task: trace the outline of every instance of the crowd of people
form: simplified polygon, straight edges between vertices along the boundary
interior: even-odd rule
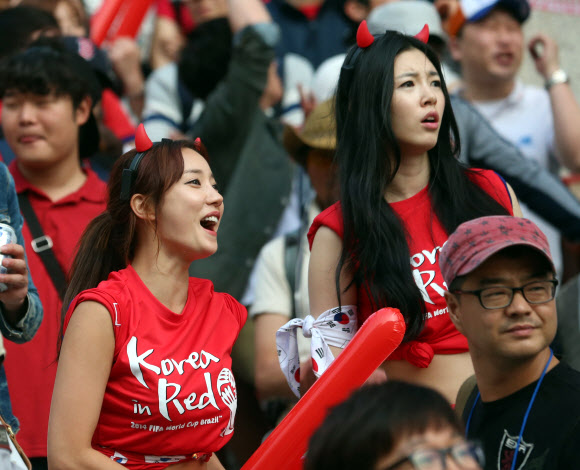
[[[570,356],[580,342],[579,303],[569,301],[580,275],[567,269],[563,241],[580,242],[580,202],[563,184],[560,172],[580,173],[580,110],[553,38],[541,33],[525,40],[522,27],[532,12],[527,0],[154,0],[137,36],[92,41],[91,24],[107,0],[11,0],[0,3],[0,224],[12,227],[16,238],[1,241],[0,293],[0,469],[239,469],[268,436],[355,338],[357,330],[381,307],[398,308],[407,327],[401,344],[349,399],[331,409],[308,443],[304,469],[570,469],[576,466],[575,448],[580,442],[580,374]],[[545,88],[523,84],[518,77],[523,56],[529,53]],[[559,303],[557,286],[565,285],[566,299]]]

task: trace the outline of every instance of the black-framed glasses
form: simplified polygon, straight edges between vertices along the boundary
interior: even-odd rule
[[[533,281],[520,287],[512,287],[502,286],[492,287],[476,290],[453,290],[452,293],[457,294],[469,294],[477,296],[482,307],[486,309],[496,309],[508,307],[512,302],[516,291],[521,292],[525,300],[531,304],[540,304],[548,302],[554,299],[557,286],[559,282],[556,278],[551,280],[537,281]]]
[[[485,463],[484,453],[480,444],[476,442],[465,441],[444,449],[420,449],[415,451],[391,465],[381,470],[394,470],[403,464],[409,461],[415,470],[447,470],[447,456],[450,456],[459,467],[463,470],[478,470],[482,469]]]

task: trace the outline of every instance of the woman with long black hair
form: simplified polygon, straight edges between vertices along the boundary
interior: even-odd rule
[[[381,367],[389,377],[435,387],[452,402],[462,381],[473,372],[466,339],[456,330],[449,319],[443,294],[446,288],[438,266],[438,253],[450,234],[462,222],[485,215],[500,214],[520,215],[519,206],[511,188],[493,171],[469,169],[458,162],[459,136],[438,58],[426,44],[427,27],[414,38],[391,31],[372,37],[363,21],[357,35],[357,45],[350,50],[341,71],[336,96],[337,147],[336,156],[340,174],[340,201],[319,215],[310,229],[309,236],[312,252],[309,271],[310,306],[313,317],[336,319],[337,309],[356,312],[359,327],[373,312],[383,307],[399,308],[405,319],[407,328],[403,343]],[[379,370],[376,379],[385,374]]]

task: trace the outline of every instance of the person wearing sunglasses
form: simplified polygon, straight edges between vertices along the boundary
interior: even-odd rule
[[[466,336],[475,373],[475,381],[468,379],[460,389],[456,403],[466,425],[466,439],[480,439],[485,449],[486,470],[542,469],[549,470],[578,468],[577,448],[580,444],[580,373],[557,359],[550,347],[557,331],[556,292],[558,282],[546,235],[531,220],[506,216],[488,216],[462,223],[449,238],[440,254],[440,267],[449,291],[445,295],[451,319],[458,330]]]
[[[346,400],[332,409],[309,441],[304,470],[412,470],[482,470],[484,463],[483,451],[478,443],[465,440],[463,426],[449,404],[440,393],[431,388],[390,379],[385,383],[365,386],[356,391]]]

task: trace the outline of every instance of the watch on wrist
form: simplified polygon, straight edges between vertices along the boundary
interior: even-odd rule
[[[548,90],[554,85],[562,83],[569,83],[569,78],[566,72],[565,71],[561,69],[557,69],[557,70],[553,72],[549,79],[545,82],[545,86],[546,90]]]

